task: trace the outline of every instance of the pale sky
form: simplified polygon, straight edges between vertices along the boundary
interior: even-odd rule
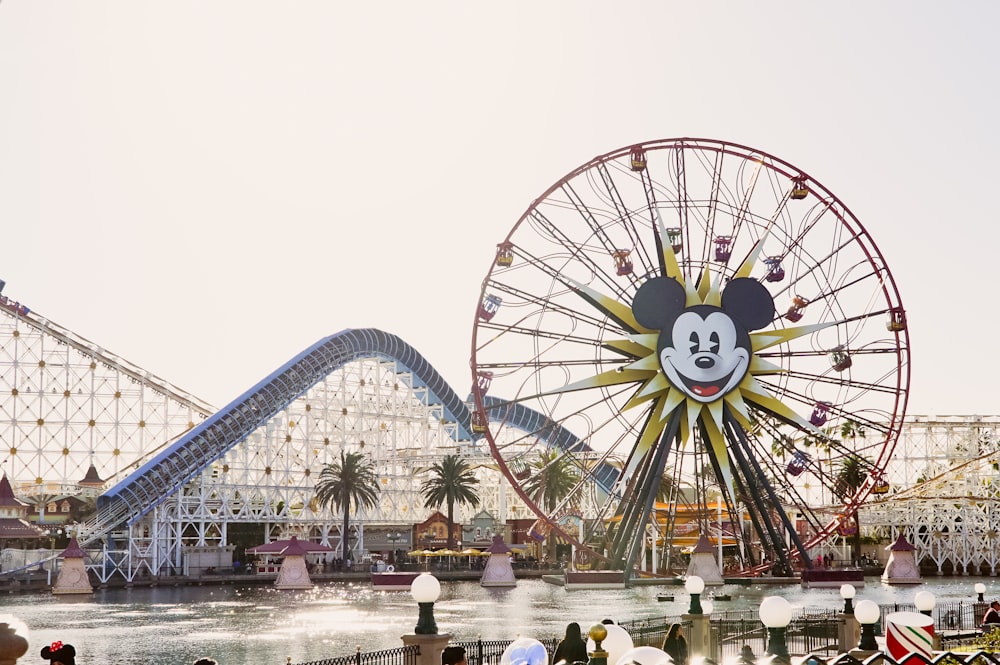
[[[376,327],[400,336],[428,358],[462,396],[468,391],[471,331],[481,285],[500,242],[535,197],[589,158],[635,142],[689,136],[746,144],[791,162],[833,191],[863,223],[887,259],[907,310],[912,346],[910,414],[997,414],[999,355],[994,349],[996,249],[1000,235],[996,206],[1000,4],[993,2],[429,2],[95,1],[3,0],[0,4],[0,204],[5,292],[43,316],[220,407],[316,340],[346,328]]]

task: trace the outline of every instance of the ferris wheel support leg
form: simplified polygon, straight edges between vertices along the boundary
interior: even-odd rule
[[[647,455],[649,460],[638,477],[631,493],[623,499],[623,503],[627,502],[625,514],[620,524],[613,553],[613,560],[623,567],[626,581],[630,579],[631,572],[641,548],[646,531],[642,526],[652,509],[657,494],[653,491],[654,484],[659,482],[674,439],[677,435],[680,424],[680,410],[676,410],[672,415],[657,444]],[[644,498],[640,503],[639,497]]]
[[[806,567],[811,567],[810,559],[786,512],[782,507],[773,489],[756,460],[752,456],[748,456],[748,460],[761,480],[769,500],[774,507],[786,530],[790,539],[800,555],[800,559]],[[749,444],[745,433],[727,411],[726,420],[730,431],[734,432],[745,450],[749,450]]]

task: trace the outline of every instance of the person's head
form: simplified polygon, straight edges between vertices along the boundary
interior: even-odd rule
[[[681,625],[678,623],[674,623],[669,626],[667,637],[670,638],[676,638],[679,634],[680,629]]]
[[[46,646],[41,649],[41,658],[51,661],[51,665],[75,665],[75,649],[72,645],[64,644],[60,641],[56,641],[50,645]]]
[[[1000,600],[995,600],[991,601],[990,605],[993,609],[1000,610]]]
[[[567,624],[565,632],[565,639],[582,639],[581,634],[581,629],[579,624],[575,622],[570,622],[572,623]]]
[[[441,658],[442,660],[442,665],[466,665],[466,651],[464,647],[456,646],[448,646],[443,649]]]
[[[741,656],[744,658],[748,658],[752,659],[754,656],[753,650],[749,645],[745,644],[741,650]]]
[[[208,658],[201,658],[196,660],[193,665],[218,665],[216,660]]]
[[[607,625],[614,625],[615,623],[612,619],[608,618],[606,618],[601,621],[602,624]]]

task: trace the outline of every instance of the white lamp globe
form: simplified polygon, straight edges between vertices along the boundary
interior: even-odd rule
[[[770,596],[763,599],[759,608],[759,615],[762,622],[767,628],[781,628],[785,627],[790,623],[792,616],[792,609],[790,604],[783,596]]]
[[[914,598],[914,604],[918,611],[924,612],[933,610],[935,606],[936,602],[934,594],[925,590],[917,593]]]
[[[984,583],[976,583],[974,587],[974,589],[977,594],[981,594],[985,593],[986,589],[986,587]]]
[[[877,622],[880,616],[880,608],[873,600],[865,599],[858,602],[855,607],[855,617],[860,624],[873,624]]]
[[[549,656],[547,651],[541,642],[533,638],[519,637],[512,642],[504,651],[501,656],[500,665],[548,665]]]
[[[617,663],[621,656],[635,646],[629,633],[623,628],[615,624],[608,624],[603,626],[607,631],[606,638],[601,642],[602,649],[608,653],[607,663]],[[596,649],[596,644],[592,638],[588,638],[587,643],[587,650],[589,654]]]
[[[856,594],[856,589],[854,585],[850,584],[843,584],[840,588],[840,595],[842,599],[846,600],[853,599]]]
[[[705,584],[703,579],[698,576],[688,576],[685,582],[685,588],[689,594],[701,594],[704,590]]]
[[[635,662],[639,665],[672,665],[672,658],[664,651],[655,647],[649,646],[639,646],[627,651],[616,661],[616,665],[628,665]]]
[[[422,573],[415,578],[411,585],[410,591],[414,600],[419,603],[433,603],[439,598],[441,589],[438,579],[429,573]]]

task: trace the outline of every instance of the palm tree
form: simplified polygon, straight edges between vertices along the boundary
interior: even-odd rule
[[[849,456],[842,459],[838,470],[833,480],[833,492],[840,498],[845,501],[849,500],[865,482],[867,475],[864,458],[856,456]],[[861,547],[860,524],[857,507],[852,516],[855,528],[852,538],[852,561],[858,561],[861,557]]]
[[[315,487],[316,498],[320,505],[343,510],[343,529],[341,535],[342,557],[345,561],[348,557],[349,514],[352,503],[355,509],[374,507],[380,491],[373,463],[360,452],[346,452],[342,450],[338,461],[325,465],[321,471]]]
[[[576,486],[580,481],[580,476],[575,467],[573,458],[567,453],[557,450],[543,450],[531,465],[533,472],[531,476],[524,484],[523,489],[539,507],[545,510],[547,514],[552,515],[562,501]],[[555,559],[555,537],[550,539],[550,558]]]
[[[433,465],[430,469],[431,477],[422,483],[420,492],[425,499],[425,507],[432,508],[446,504],[448,527],[447,548],[452,550],[454,545],[453,522],[455,502],[475,507],[480,501],[475,488],[479,481],[465,461],[455,454],[445,456],[442,461]]]

